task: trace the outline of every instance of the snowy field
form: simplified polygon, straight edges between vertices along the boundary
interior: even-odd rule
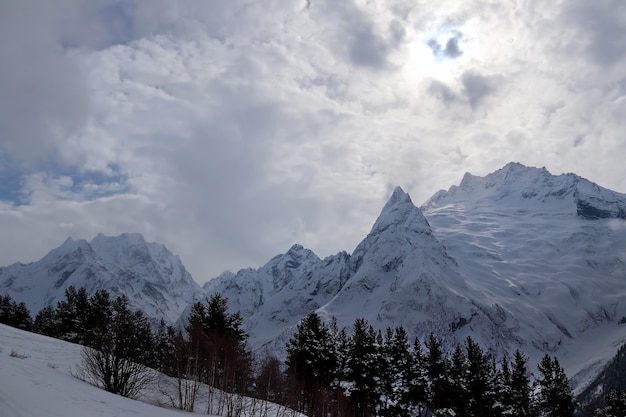
[[[168,378],[163,377],[143,392],[139,401],[112,394],[85,382],[73,376],[80,362],[81,350],[80,346],[44,336],[22,331],[0,324],[0,417],[88,417],[95,416],[118,417],[135,417],[139,416],[166,417],[190,415],[190,413],[177,410],[168,405],[170,396],[163,392]],[[257,414],[269,417],[293,416],[290,410],[258,401]],[[207,403],[201,399],[206,396],[206,387],[201,387],[196,412],[206,416]],[[160,407],[154,404],[165,405]]]

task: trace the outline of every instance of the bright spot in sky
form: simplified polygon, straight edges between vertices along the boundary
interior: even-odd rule
[[[446,30],[438,33],[430,39],[428,40],[427,44],[431,49],[433,54],[436,58],[444,60],[447,59],[458,59],[463,53],[460,46],[462,35],[459,31],[455,30],[448,31]]]
[[[415,32],[409,46],[407,59],[405,63],[405,75],[408,79],[418,82],[426,78],[436,79],[442,81],[449,81],[455,78],[463,68],[469,57],[464,35],[460,28],[452,28],[448,26],[440,26],[424,33]]]

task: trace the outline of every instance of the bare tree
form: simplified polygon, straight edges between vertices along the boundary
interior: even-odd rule
[[[127,397],[136,398],[142,389],[155,380],[155,371],[145,366],[126,358],[119,357],[109,352],[104,352],[94,349],[83,347],[81,354],[81,364],[78,371],[78,376],[82,379],[95,385],[101,386],[106,390]]]

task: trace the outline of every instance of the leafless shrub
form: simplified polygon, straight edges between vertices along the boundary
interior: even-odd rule
[[[81,352],[81,362],[74,374],[78,378],[97,386],[99,386],[110,392],[131,398],[136,398],[142,389],[155,380],[155,371],[145,366],[132,361],[128,359],[94,349],[84,347]]]
[[[30,355],[24,354],[22,354],[18,352],[14,349],[13,348],[9,356],[15,358],[24,359],[30,357]]]

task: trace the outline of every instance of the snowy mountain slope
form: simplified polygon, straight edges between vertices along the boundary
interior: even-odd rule
[[[236,274],[225,273],[204,285],[203,290],[209,295],[216,292],[228,297],[230,310],[240,312],[245,320],[245,326],[251,334],[250,343],[257,348],[271,341],[278,342],[281,333],[297,324],[301,318],[325,304],[341,289],[351,274],[348,254],[342,252],[322,260],[311,251],[295,244],[284,254],[276,256],[259,269],[243,269]]]
[[[6,293],[19,302],[25,302],[33,315],[47,305],[55,306],[57,302],[64,299],[65,289],[71,285],[77,288],[85,287],[89,295],[101,288],[108,290],[113,297],[124,294],[128,297],[132,308],[141,309],[156,322],[161,318],[174,322],[193,299],[194,294],[199,288],[178,257],[173,255],[162,245],[155,243],[147,243],[140,234],[124,234],[117,237],[109,237],[99,234],[90,242],[68,238],[61,246],[51,251],[39,261],[27,264],[17,263],[0,269],[0,293]]]
[[[354,274],[332,300],[320,309],[325,317],[336,316],[340,322],[349,325],[358,317],[364,317],[377,328],[402,325],[413,335],[423,337],[432,331],[447,339],[451,345],[455,340],[446,336],[462,326],[465,317],[478,316],[484,321],[482,329],[486,332],[486,338],[500,339],[492,333],[500,331],[490,318],[482,314],[472,303],[473,288],[469,287],[457,269],[456,260],[449,255],[447,249],[433,233],[431,226],[418,208],[414,206],[409,196],[397,187],[368,235],[356,248],[351,258]]]
[[[623,216],[626,196],[603,188],[573,174],[555,176],[544,170],[512,163],[485,177],[476,177],[466,174],[460,185],[437,193],[422,207],[438,238],[445,242],[449,252],[458,262],[458,268],[469,283],[484,294],[477,302],[498,305],[508,315],[514,317],[519,327],[516,331],[522,349],[536,352],[535,357],[543,352],[557,354],[572,375],[584,371],[591,375],[600,366],[606,356],[600,352],[609,349],[614,354],[620,343],[626,339],[626,325],[620,323],[626,312],[626,223]],[[580,373],[579,378],[587,377],[585,373]]]

